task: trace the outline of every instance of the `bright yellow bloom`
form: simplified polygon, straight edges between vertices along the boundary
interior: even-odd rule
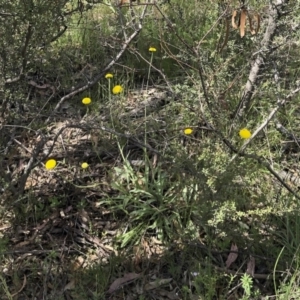
[[[108,72],[105,76],[106,80],[107,79],[113,78],[113,74],[109,73]]]
[[[149,52],[156,52],[157,51],[155,47],[150,47],[149,50]]]
[[[88,105],[93,101],[89,98],[87,97],[82,99],[82,103],[85,105]]]
[[[81,164],[81,166],[84,170],[85,169],[89,167],[89,164],[85,162]]]
[[[240,130],[239,133],[240,137],[243,139],[248,139],[250,138],[252,134],[251,133],[248,129],[244,128]]]
[[[192,128],[187,128],[185,129],[184,130],[184,134],[188,135],[192,134],[193,130]]]
[[[48,170],[50,170],[54,169],[57,163],[55,159],[49,159],[45,164],[45,168]]]
[[[123,89],[122,86],[118,85],[116,85],[115,87],[114,85],[112,92],[113,94],[117,94],[122,93]]]

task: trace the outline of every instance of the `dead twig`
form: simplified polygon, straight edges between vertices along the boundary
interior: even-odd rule
[[[266,62],[266,57],[273,51],[274,51],[271,45],[279,25],[278,20],[280,17],[280,6],[284,6],[288,0],[282,0],[280,5],[276,6],[270,2],[269,7],[269,14],[268,25],[265,32],[263,39],[261,43],[261,49],[257,53],[256,57],[253,58],[251,65],[252,65],[245,88],[244,89],[241,99],[238,105],[234,114],[234,120],[236,121],[241,119],[245,114],[248,109],[249,109],[254,91],[257,89],[259,81],[259,76],[258,76],[261,71],[261,69]],[[234,128],[235,122],[233,122],[232,128]],[[264,51],[264,55],[260,54]]]
[[[52,112],[52,113],[48,118],[45,123],[47,124],[50,122],[51,118],[52,115],[59,110],[61,106],[66,100],[71,98],[76,95],[86,90],[94,85],[104,76],[106,72],[110,70],[115,63],[119,60],[126,50],[131,42],[134,40],[141,30],[142,28],[142,21],[144,18],[147,6],[145,6],[144,10],[135,29],[135,30],[124,42],[119,52],[115,57],[115,58],[111,60],[103,70],[90,81],[88,83],[78,87],[73,90],[73,91],[62,97],[56,105]]]

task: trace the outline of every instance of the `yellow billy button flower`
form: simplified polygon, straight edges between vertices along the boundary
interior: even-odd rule
[[[106,79],[110,79],[113,78],[113,74],[109,73],[108,72],[105,76]]]
[[[243,139],[248,139],[250,138],[252,134],[251,133],[248,129],[244,128],[240,130],[239,133],[240,137]]]
[[[191,128],[185,128],[184,130],[184,134],[187,135],[189,135],[193,133],[193,129]]]
[[[92,102],[91,98],[85,97],[87,98],[83,98],[82,101],[82,102],[84,105],[88,105]]]
[[[45,168],[48,170],[50,170],[54,169],[57,163],[55,159],[49,159],[45,164]]]
[[[150,47],[149,50],[149,52],[156,52],[157,51],[155,47]]]
[[[81,164],[81,166],[84,170],[85,169],[89,167],[89,164],[85,162]]]
[[[118,85],[117,85],[113,87],[112,92],[114,94],[118,94],[122,93],[123,89],[122,86]]]

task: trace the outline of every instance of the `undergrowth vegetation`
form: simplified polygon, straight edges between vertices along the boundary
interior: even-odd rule
[[[183,1],[122,1],[123,6],[111,1],[31,1],[0,1],[0,18],[7,26],[1,27],[0,132],[0,209],[1,299],[245,299],[297,299],[300,294],[299,248],[300,240],[299,197],[300,178],[298,174],[299,148],[299,1]]]

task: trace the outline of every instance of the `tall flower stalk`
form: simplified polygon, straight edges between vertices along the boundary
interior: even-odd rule
[[[146,94],[147,94],[149,82],[151,69],[153,60],[154,52],[156,52],[156,48],[150,46],[149,51],[151,54],[151,56],[149,66],[147,79],[146,88]],[[145,101],[144,114],[145,123],[144,132],[144,142],[146,146],[147,140],[147,124],[146,120],[147,112],[146,103]],[[144,149],[144,154],[146,159],[146,149]]]
[[[113,128],[114,127],[112,114],[111,99],[111,79],[113,78],[113,74],[109,73],[108,72],[105,76],[106,79],[108,79],[108,88],[109,94],[108,96],[110,108],[110,115]]]

